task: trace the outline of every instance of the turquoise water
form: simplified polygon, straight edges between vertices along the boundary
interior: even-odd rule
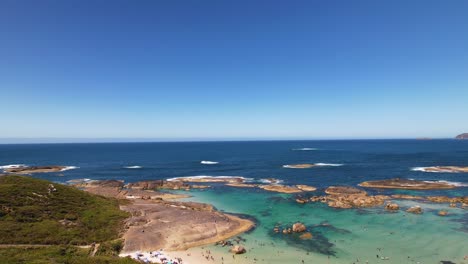
[[[445,204],[428,204],[404,200],[396,201],[403,209],[418,204],[426,211],[421,216],[404,212],[390,213],[381,208],[359,210],[355,209],[333,209],[319,203],[297,204],[290,195],[234,188],[216,187],[212,190],[194,191],[188,193],[194,196],[186,200],[211,203],[220,210],[254,216],[257,220],[257,228],[250,233],[241,236],[247,240],[243,244],[250,250],[246,258],[231,259],[227,248],[216,246],[206,247],[219,256],[226,255],[224,263],[254,263],[254,259],[268,263],[299,263],[303,260],[307,263],[367,263],[427,263],[438,263],[443,260],[458,263],[468,263],[463,257],[468,254],[468,233],[461,231],[463,224],[454,220],[466,218],[466,209],[450,208]],[[276,224],[291,225],[297,221],[303,222],[314,236],[312,240],[301,240],[293,235],[276,234],[272,230]],[[451,216],[441,217],[436,214],[441,209],[448,210]]]

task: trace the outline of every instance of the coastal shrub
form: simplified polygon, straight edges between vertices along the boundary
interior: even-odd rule
[[[122,250],[123,246],[123,240],[121,239],[116,239],[118,240],[109,241],[101,243],[96,253],[97,256],[118,256],[119,252]]]
[[[66,244],[83,245],[117,239],[122,228],[124,219],[128,217],[128,213],[120,211],[118,200],[90,194],[72,187],[30,177],[8,175],[0,177],[0,206],[2,213],[0,217],[0,244]],[[53,184],[56,190],[51,192],[48,185]]]
[[[70,246],[49,246],[51,247],[33,248],[0,248],[0,264],[11,264],[15,263],[22,264],[48,264],[52,263],[75,264],[133,264],[140,263],[129,258],[123,258],[108,256],[100,256],[90,257],[87,249],[82,249]]]

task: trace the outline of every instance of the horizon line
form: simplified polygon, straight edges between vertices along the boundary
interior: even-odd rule
[[[353,140],[357,141],[362,140],[448,140],[450,139],[457,140],[453,137],[402,137],[362,138],[182,138],[178,139],[172,138],[65,138],[45,137],[43,138],[0,138],[0,145],[29,144],[88,144],[111,143],[174,143],[219,142],[251,142],[274,141],[334,141]]]

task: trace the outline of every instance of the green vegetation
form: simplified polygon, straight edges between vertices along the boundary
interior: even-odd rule
[[[119,234],[123,227],[123,221],[129,215],[119,209],[119,201],[87,193],[76,188],[29,177],[7,175],[9,176],[0,176],[0,235],[0,264],[7,263],[65,263],[74,264],[89,263],[102,264],[106,263],[117,264],[138,263],[134,260],[116,257],[122,248],[123,240],[119,239]],[[90,257],[91,249],[78,248],[77,245],[89,245],[93,243],[101,243],[94,256]],[[32,246],[22,246],[17,244],[27,244]]]
[[[64,244],[83,245],[110,240],[118,238],[124,219],[129,215],[119,209],[118,202],[119,201],[90,194],[70,186],[55,184],[51,185],[48,181],[22,176],[1,176],[0,181],[0,234],[0,244]]]
[[[119,258],[107,256],[102,256],[88,257],[89,250],[75,247],[55,246],[49,246],[51,247],[35,248],[8,248],[0,249],[0,264],[11,264],[15,263],[20,264],[84,264],[133,264],[140,263],[128,258]]]

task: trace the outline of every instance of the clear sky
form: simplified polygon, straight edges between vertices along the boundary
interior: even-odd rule
[[[94,1],[2,0],[0,7],[0,138],[115,138],[200,139],[367,138],[452,137],[468,130],[468,1],[395,0],[387,1],[276,1],[164,0],[150,1]]]

